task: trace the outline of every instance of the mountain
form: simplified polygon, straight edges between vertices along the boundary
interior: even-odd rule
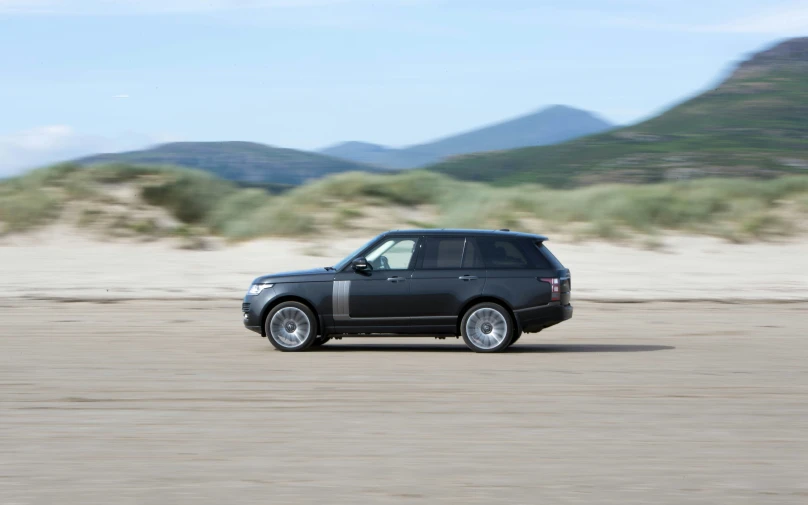
[[[228,180],[259,185],[268,183],[277,184],[296,185],[331,174],[349,171],[380,171],[377,168],[319,154],[290,149],[278,148],[252,142],[178,142],[160,145],[150,149],[120,153],[96,155],[77,160],[79,164],[120,163],[151,165],[172,165],[198,169],[206,171]]]
[[[712,176],[771,176],[783,173],[808,173],[808,37],[788,40],[754,55],[736,67],[733,73],[718,86],[675,107],[652,119],[635,125],[556,145],[459,156],[428,168],[460,178],[508,184],[532,182],[561,187],[602,182],[649,182],[673,179]]]
[[[437,162],[448,157],[462,154],[553,144],[611,129],[613,125],[601,119],[589,112],[565,106],[557,105],[543,109],[531,114],[435,141],[399,149],[361,142],[347,142],[321,150],[323,154],[357,162],[398,169],[419,167]]]
[[[376,144],[354,141],[342,143],[320,150],[320,153],[326,155],[355,162],[379,166],[384,165],[385,158],[398,151],[395,149]]]

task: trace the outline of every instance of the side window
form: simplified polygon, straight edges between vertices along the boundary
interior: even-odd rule
[[[505,239],[490,237],[479,237],[477,241],[482,251],[482,254],[487,268],[496,269],[520,269],[531,268],[530,264],[516,241],[511,239]]]
[[[408,268],[415,249],[416,239],[412,238],[391,238],[366,254],[366,258],[375,270],[405,270]]]
[[[444,238],[438,237],[428,237],[426,240],[422,269],[460,269],[463,252],[465,242],[465,238],[461,237]]]
[[[462,268],[467,269],[480,269],[485,268],[482,256],[479,251],[474,238],[469,237],[466,242],[462,263]]]

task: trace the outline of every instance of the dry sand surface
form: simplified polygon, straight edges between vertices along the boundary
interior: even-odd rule
[[[0,237],[0,505],[27,504],[417,503],[808,504],[808,240],[735,245],[704,237],[668,237],[658,252],[600,243],[575,244],[556,239],[549,245],[573,272],[575,318],[538,335],[527,335],[506,354],[476,356],[457,340],[346,339],[305,354],[283,354],[241,327],[240,300],[250,281],[259,274],[332,264],[369,237],[325,238],[312,242],[273,239],[219,247],[209,251],[182,251],[168,243],[103,242],[57,227],[31,236]]]
[[[35,235],[0,238],[0,297],[69,298],[80,299],[175,298],[240,298],[257,275],[296,269],[331,265],[371,238],[365,235],[348,238],[329,237],[307,241],[276,239],[256,241],[204,251],[183,251],[167,242],[138,243],[102,242],[77,235],[75,230],[54,228]],[[652,251],[598,242],[578,244],[553,236],[548,245],[572,272],[575,297],[580,300],[808,300],[808,239],[802,238],[776,243],[733,244],[707,237],[670,236],[664,239],[662,250]]]
[[[492,355],[471,354],[459,341],[347,339],[308,353],[277,353],[265,340],[240,328],[239,301],[126,301],[115,303],[65,302],[3,298],[0,309],[0,504],[83,504],[363,503],[808,504],[808,303],[577,303],[575,319],[538,335],[527,335],[507,353]]]

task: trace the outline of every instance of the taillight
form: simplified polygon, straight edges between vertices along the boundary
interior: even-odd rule
[[[560,301],[560,285],[559,278],[539,278],[540,281],[545,282],[551,284],[551,301]]]

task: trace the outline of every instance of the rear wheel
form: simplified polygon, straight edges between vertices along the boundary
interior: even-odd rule
[[[332,339],[329,337],[319,337],[321,338],[316,338],[312,344],[312,347],[320,347]]]
[[[521,331],[517,331],[514,335],[509,345],[509,346],[512,345],[518,341],[522,335],[522,333]]]
[[[317,338],[317,321],[311,310],[306,306],[298,302],[284,302],[273,308],[268,315],[265,322],[265,331],[269,341],[276,349],[288,352],[303,351],[309,348]]]
[[[471,307],[464,316],[461,325],[461,333],[466,344],[470,349],[476,352],[497,352],[509,347],[514,334],[513,324],[508,312],[501,305],[486,302]]]

